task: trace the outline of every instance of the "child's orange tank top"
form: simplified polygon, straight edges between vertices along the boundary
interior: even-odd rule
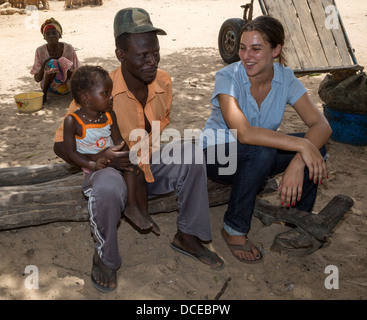
[[[69,114],[74,117],[82,127],[82,136],[75,135],[77,151],[83,154],[96,154],[105,149],[109,147],[114,145],[111,135],[111,131],[112,119],[110,114],[106,111],[107,122],[103,123],[97,123],[85,124],[79,116],[74,113]]]

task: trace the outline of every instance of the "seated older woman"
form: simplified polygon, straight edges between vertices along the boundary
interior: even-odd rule
[[[36,49],[34,65],[33,66],[30,73],[33,74],[36,82],[41,82],[41,87],[44,94],[44,104],[47,100],[47,93],[51,92],[59,94],[65,94],[69,92],[68,86],[68,82],[74,70],[75,70],[81,66],[76,53],[72,45],[58,41],[62,36],[62,28],[59,22],[52,18],[46,20],[41,27],[41,31],[47,43],[41,46]]]

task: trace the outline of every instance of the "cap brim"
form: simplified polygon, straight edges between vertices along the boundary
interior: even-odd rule
[[[150,26],[140,26],[142,27],[137,27],[137,31],[135,32],[130,32],[133,33],[140,33],[153,32],[153,31],[157,32],[158,35],[167,35],[167,33],[162,29],[157,28]]]
[[[164,30],[160,29],[157,29],[157,34],[160,35],[167,35],[167,34]]]
[[[127,30],[125,29],[127,28],[123,28],[120,30],[116,30],[115,37],[116,38],[122,34],[125,33],[137,34],[142,33],[153,32],[153,31],[157,32],[158,35],[167,35],[167,33],[162,29],[151,26],[146,25],[144,26],[136,26]]]

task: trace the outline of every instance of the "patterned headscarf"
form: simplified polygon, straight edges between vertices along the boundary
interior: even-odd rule
[[[59,32],[60,36],[61,39],[62,35],[62,28],[59,22],[53,18],[49,18],[51,19],[48,19],[42,24],[41,29],[40,29],[43,36],[47,29],[53,28],[55,29]]]

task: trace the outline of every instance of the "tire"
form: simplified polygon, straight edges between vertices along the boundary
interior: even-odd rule
[[[238,55],[240,39],[240,33],[242,27],[247,21],[239,18],[232,18],[227,20],[223,23],[219,32],[218,41],[218,45],[220,54],[222,58],[225,62],[229,64],[240,60]]]

